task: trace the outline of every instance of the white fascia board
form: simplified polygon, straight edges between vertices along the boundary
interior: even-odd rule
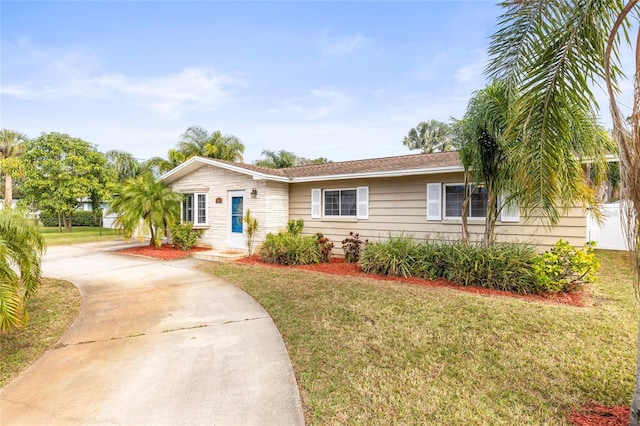
[[[259,172],[254,171],[241,167],[215,161],[216,160],[202,158],[204,163],[239,173],[248,175],[252,176],[254,180],[268,180],[288,182],[290,180],[285,177],[271,175]]]
[[[271,180],[276,181],[289,182],[288,178],[279,176],[275,176],[253,171],[245,168],[231,165],[211,159],[200,157],[193,157],[166,173],[157,180],[164,181],[176,174],[178,174],[183,170],[189,167],[194,163],[200,163],[205,165],[209,165],[236,172],[252,176],[254,180]]]
[[[613,162],[618,162],[621,160],[620,159],[619,155],[612,154],[608,154],[605,156],[605,160],[610,163]],[[594,159],[590,158],[585,158],[587,159],[582,159],[582,163],[585,164],[590,164],[594,162]]]
[[[311,182],[333,180],[340,180],[366,178],[400,177],[405,176],[427,175],[444,173],[463,172],[464,170],[462,166],[448,166],[446,167],[406,170],[400,170],[380,172],[359,173],[321,176],[298,177],[291,179],[291,183],[296,183]]]

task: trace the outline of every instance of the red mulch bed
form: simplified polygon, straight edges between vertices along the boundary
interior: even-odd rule
[[[165,260],[175,260],[188,257],[192,252],[209,250],[208,248],[194,247],[188,251],[184,251],[177,248],[174,248],[172,244],[163,244],[159,249],[154,246],[142,246],[123,249],[117,251],[117,253],[128,254],[150,257]]]
[[[568,416],[569,421],[578,426],[621,426],[629,424],[630,408],[629,406],[606,407],[595,403],[591,403],[578,410],[572,411]]]
[[[261,261],[257,255],[247,258],[243,258],[236,261],[242,263],[257,264],[274,267],[290,268],[342,275],[356,276],[376,279],[381,280],[402,282],[425,286],[430,286],[445,287],[476,294],[504,296],[529,300],[559,303],[579,307],[584,306],[581,297],[581,293],[577,292],[558,294],[534,295],[522,295],[504,291],[488,289],[480,287],[462,286],[443,279],[433,280],[429,280],[412,277],[407,278],[384,276],[374,274],[364,273],[357,264],[346,263],[343,258],[333,257],[330,263],[324,263],[309,265],[297,265],[289,266],[266,263]]]

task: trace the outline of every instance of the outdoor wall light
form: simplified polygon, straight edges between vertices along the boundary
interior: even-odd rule
[[[252,198],[256,198],[258,192],[256,188],[253,188],[250,193],[250,194]]]

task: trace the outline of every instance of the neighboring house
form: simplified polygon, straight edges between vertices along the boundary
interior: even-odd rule
[[[352,231],[360,233],[360,239],[378,240],[402,233],[422,240],[433,239],[455,240],[461,237],[460,209],[463,198],[463,170],[456,152],[432,153],[273,169],[200,157],[193,157],[162,176],[161,180],[185,196],[182,206],[182,221],[194,223],[194,228],[203,230],[202,242],[219,250],[246,249],[246,237],[242,217],[249,208],[259,225],[254,247],[258,247],[267,233],[283,231],[289,219],[304,219],[304,234],[312,235],[320,231],[335,243],[338,253],[343,240]],[[498,241],[532,242],[544,250],[561,238],[576,246],[586,242],[587,228],[586,208],[574,208],[552,228],[545,227],[537,217],[523,218],[516,207],[504,209],[496,224],[495,234]],[[470,202],[469,225],[472,240],[481,240],[486,208],[486,192],[479,190]]]

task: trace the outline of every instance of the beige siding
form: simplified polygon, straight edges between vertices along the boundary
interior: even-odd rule
[[[182,192],[199,191],[205,187],[208,199],[208,226],[202,228],[204,232],[200,242],[220,250],[228,249],[227,239],[231,225],[229,219],[229,208],[227,195],[229,191],[244,191],[244,210],[250,209],[252,214],[258,220],[258,229],[254,247],[259,246],[267,233],[279,230],[286,226],[288,211],[288,184],[261,180],[254,180],[251,176],[210,166],[203,166],[187,176],[174,182],[171,186],[174,191]],[[250,194],[254,187],[258,192],[256,198],[252,198]],[[216,199],[220,199],[221,203],[216,203]]]
[[[341,242],[350,231],[359,232],[361,239],[377,240],[402,233],[409,234],[420,240],[436,239],[451,240],[459,239],[461,235],[461,220],[426,221],[426,183],[462,183],[462,174],[448,174],[416,177],[382,178],[290,184],[289,218],[294,219],[302,218],[305,222],[304,234],[312,234],[322,232],[333,241],[340,253]],[[496,225],[496,237],[498,241],[516,241],[537,244],[542,250],[547,248],[561,238],[575,245],[583,245],[586,237],[586,217],[583,209],[576,208],[560,219],[558,225],[551,229],[545,228],[537,218],[526,220],[522,216],[520,222],[503,224],[498,221]],[[331,218],[311,219],[311,188],[331,189],[344,188],[355,188],[359,186],[369,186],[369,219],[365,220]],[[484,221],[469,219],[469,226],[472,240],[480,241],[484,230]]]

